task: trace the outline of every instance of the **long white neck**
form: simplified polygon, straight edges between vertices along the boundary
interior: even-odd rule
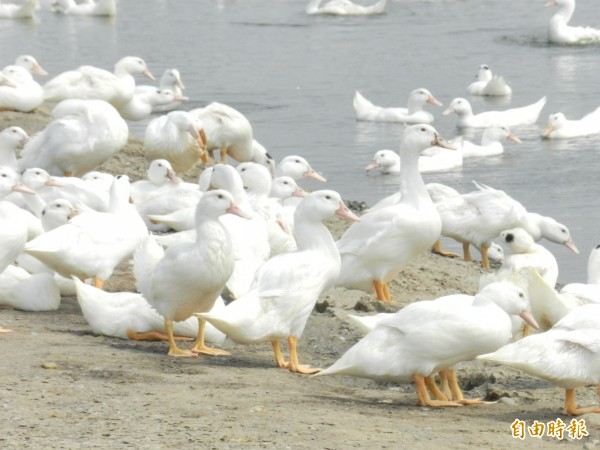
[[[550,20],[551,25],[563,25],[567,24],[570,20],[574,12],[575,8],[575,1],[574,1],[563,4]]]
[[[400,154],[401,163],[400,180],[400,189],[402,202],[406,202],[419,208],[425,201],[431,203],[431,199],[418,168],[418,160],[420,155],[410,151],[406,151],[401,147]]]
[[[307,14],[311,14],[317,12],[319,8],[322,1],[323,0],[311,0],[308,5],[307,5],[305,10]]]
[[[296,210],[294,222],[294,236],[296,240],[298,251],[317,250],[324,253],[335,261],[340,265],[340,259],[339,252],[331,234],[321,221],[302,214],[302,203]]]

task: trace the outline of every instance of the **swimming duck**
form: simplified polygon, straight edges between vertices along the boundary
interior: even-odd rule
[[[2,68],[2,73],[14,86],[0,86],[0,110],[13,110],[23,112],[30,112],[41,105],[44,101],[44,96],[42,87],[34,80],[32,75],[26,68],[16,65],[10,65]]]
[[[367,6],[356,4],[349,0],[330,0],[323,4],[323,0],[311,0],[305,9],[306,14],[311,15],[338,15],[342,16],[351,15],[373,15],[385,13],[387,2],[387,0],[379,0],[374,4]]]
[[[316,375],[347,375],[403,383],[416,382],[418,403],[423,406],[455,406],[479,402],[464,399],[453,374],[453,367],[460,362],[471,360],[491,349],[497,349],[509,342],[512,332],[511,315],[519,315],[534,326],[535,322],[528,310],[527,294],[522,289],[509,282],[495,282],[483,287],[475,296],[457,295],[446,296],[436,300],[414,302],[378,323],[373,330],[352,347],[334,364]],[[436,388],[431,378],[439,370],[450,370],[453,401]],[[436,400],[430,398],[428,388],[435,394]],[[443,330],[444,339],[440,339],[440,330]]]
[[[500,140],[505,139],[519,144],[523,143],[507,126],[494,124],[485,128],[481,138],[481,143],[478,145],[466,140],[462,140],[462,144],[459,146],[463,157],[477,157],[496,156],[502,154],[505,150]]]
[[[14,170],[18,170],[17,157],[17,150],[21,149],[30,139],[28,134],[21,127],[15,126],[11,126],[4,129],[0,132],[0,166],[8,166]]]
[[[558,11],[551,17],[548,35],[549,42],[557,44],[584,44],[600,42],[600,29],[596,29],[591,27],[577,26],[569,26],[568,24],[575,10],[575,0],[550,0],[546,3],[545,7],[558,6]]]
[[[472,108],[468,100],[461,98],[455,98],[447,109],[442,114],[447,115],[453,112],[458,115],[457,127],[462,128],[484,128],[494,124],[501,124],[510,127],[528,124],[532,124],[536,122],[547,100],[545,96],[535,103],[526,106],[500,111],[488,111],[477,114],[473,114]]]
[[[54,118],[42,131],[33,136],[31,140],[27,142],[21,154],[21,158],[18,162],[21,170],[33,167],[42,168],[52,175],[59,176],[65,175],[72,176],[80,176],[94,169],[123,148],[127,141],[129,134],[127,123],[123,120],[116,109],[108,103],[102,100],[92,100],[70,99],[58,103],[54,108],[52,113]]]
[[[423,109],[424,104],[431,104],[437,106],[443,106],[427,89],[420,88],[412,91],[409,95],[407,108],[380,107],[375,105],[362,96],[358,91],[355,92],[353,104],[357,120],[368,121],[398,122],[409,123],[432,123],[434,119],[433,115]]]
[[[127,258],[131,257],[136,247],[147,236],[148,231],[142,219],[129,201],[130,186],[128,176],[120,175],[115,178],[111,190],[109,212],[90,211],[79,214],[71,219],[68,223],[41,235],[27,243],[25,252],[37,258],[65,277],[76,276],[83,280],[94,277],[95,286],[101,288],[106,280],[111,276],[116,266]]]
[[[54,0],[51,5],[53,12],[66,15],[87,16],[112,16],[116,15],[116,0],[89,0],[79,3],[74,0]]]
[[[307,321],[319,296],[334,284],[340,269],[340,258],[331,234],[321,221],[335,214],[351,220],[359,220],[343,203],[338,193],[328,190],[320,190],[307,195],[299,205],[295,215],[295,236],[298,247],[296,251],[280,254],[268,260],[258,271],[251,291],[226,306],[221,312],[201,314],[197,315],[213,324],[217,328],[226,333],[232,340],[244,344],[271,342],[277,366],[297,373],[310,374],[321,370],[302,365],[298,362],[297,341],[301,336]],[[285,361],[280,349],[279,340],[287,338],[289,350],[289,362]]]
[[[71,98],[88,99],[99,99],[107,102],[118,108],[130,101],[134,93],[135,87],[135,79],[133,75],[141,74],[154,81],[154,77],[147,67],[146,62],[140,57],[128,56],[120,59],[115,65],[114,72],[88,65],[81,66],[77,69],[61,73],[44,84],[44,100],[50,102],[58,102],[62,100]]]
[[[159,86],[160,90],[167,90],[172,92],[176,97],[188,98],[182,95],[185,87],[181,79],[179,69],[173,68],[165,70],[159,81]],[[180,106],[183,100],[176,100],[171,103],[167,104],[154,105],[152,108],[152,112],[168,112]],[[145,91],[157,89],[153,86],[147,85],[137,85],[135,89],[135,93],[141,93]]]
[[[208,348],[204,343],[205,320],[199,319],[198,337],[191,350],[183,350],[177,346],[173,337],[173,322],[185,320],[195,313],[206,312],[211,309],[224,287],[233,270],[234,262],[233,247],[228,232],[219,220],[219,216],[230,213],[243,217],[244,213],[236,206],[233,196],[226,191],[218,189],[205,193],[198,203],[196,218],[196,238],[193,244],[186,243],[172,246],[165,251],[158,245],[152,236],[148,237],[135,253],[134,260],[134,272],[138,289],[150,304],[163,316],[165,323],[164,327],[169,339],[169,355],[176,357],[190,357],[200,353],[215,355],[228,353],[219,350]]]
[[[83,314],[94,334],[115,337],[122,339],[145,340],[166,340],[164,320],[159,314],[146,300],[140,293],[124,292],[110,293],[84,283],[75,277],[72,277],[76,287],[76,295]],[[193,338],[198,335],[198,321],[196,317],[191,317],[186,320],[173,323],[173,332],[176,337]],[[219,345],[225,340],[225,334],[215,329],[212,325],[208,324],[205,330],[206,341]],[[225,307],[222,297],[218,297],[212,310],[218,311]]]
[[[206,136],[196,127],[194,118],[186,111],[173,111],[149,121],[144,136],[144,149],[147,159],[151,160],[160,159],[165,159],[170,162],[176,173],[184,173],[200,160],[205,163],[209,162],[205,148],[206,144]]]
[[[577,408],[575,389],[592,384],[596,385],[600,384],[600,350],[597,345],[600,340],[600,305],[591,304],[577,307],[565,316],[549,330],[543,333],[530,335],[490,353],[478,356],[477,359],[494,362],[516,368],[534,376],[544,379],[566,390],[565,402],[563,415],[579,415],[589,413],[600,413],[600,407]]]
[[[38,7],[38,0],[26,0],[22,3],[4,3],[0,4],[0,18],[30,18],[34,17],[34,14]]]
[[[578,120],[568,120],[562,112],[550,114],[547,124],[542,133],[542,138],[553,139],[562,139],[587,136],[600,133],[600,107]]]
[[[359,222],[353,223],[337,243],[342,262],[342,268],[336,284],[352,289],[360,289],[370,293],[374,290],[379,300],[391,301],[387,285],[414,256],[430,247],[439,238],[442,226],[440,216],[428,193],[418,169],[418,159],[421,152],[432,145],[448,146],[438,135],[435,129],[429,125],[423,124],[409,126],[404,132],[400,152],[403,168],[400,174],[401,186],[401,200],[390,206],[365,213]]]
[[[481,64],[479,67],[476,77],[476,81],[470,84],[467,88],[467,92],[472,95],[491,96],[507,96],[512,94],[512,89],[506,83],[503,77],[497,75],[493,75],[491,70],[487,64]]]
[[[380,169],[381,174],[385,175],[392,174],[399,174],[401,165],[400,161],[400,157],[395,151],[388,149],[384,149],[378,151],[374,154],[372,162],[365,167],[365,171],[369,172],[375,169]]]
[[[275,176],[288,176],[297,181],[303,178],[306,178],[322,182],[326,182],[326,179],[319,173],[314,170],[305,158],[297,155],[289,155],[280,160],[280,161],[277,165],[275,171]]]

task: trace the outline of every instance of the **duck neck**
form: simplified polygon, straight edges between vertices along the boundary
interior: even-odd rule
[[[306,10],[307,13],[309,14],[317,12],[319,8],[322,1],[323,0],[311,0],[311,2],[307,5]]]
[[[339,252],[329,231],[321,221],[308,218],[296,213],[295,216],[294,236],[297,244],[298,251],[315,250],[325,253],[335,260],[340,261]],[[300,205],[296,211],[301,211]]]
[[[554,15],[551,19],[551,25],[566,25],[570,20],[574,12],[575,8],[575,0],[562,5],[558,11]]]
[[[401,151],[400,189],[402,202],[407,202],[417,207],[423,204],[423,202],[427,202],[431,203],[431,199],[429,195],[421,175],[418,168],[418,163],[419,155],[413,152]]]

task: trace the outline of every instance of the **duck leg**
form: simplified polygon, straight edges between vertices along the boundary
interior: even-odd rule
[[[212,356],[226,356],[230,355],[230,353],[221,349],[211,348],[205,345],[204,339],[206,322],[204,319],[198,318],[199,324],[198,332],[198,336],[192,347],[192,348],[189,350],[195,354],[200,353]]]
[[[375,291],[377,299],[381,301],[387,301],[387,302],[391,301],[390,295],[389,292],[389,288],[387,287],[387,283],[384,282],[379,280],[373,280],[373,284]]]
[[[279,368],[289,368],[289,362],[286,362],[281,351],[280,347],[279,340],[275,339],[276,340],[271,341],[275,357],[275,359],[276,363]]]
[[[0,334],[4,333],[8,333],[12,332],[12,330],[6,329],[4,329],[0,328]]]
[[[418,400],[418,404],[422,406],[438,407],[447,406],[462,406],[461,404],[453,401],[445,400],[433,400],[431,399],[427,390],[425,379],[425,377],[416,373],[412,375],[416,385],[417,391]]]
[[[206,135],[204,129],[200,129],[199,132],[199,142],[201,149],[201,159],[204,164],[208,164],[207,140]]]
[[[482,261],[482,268],[486,269],[490,269],[490,263],[488,257],[488,247],[484,245],[480,246],[480,250]]]
[[[448,374],[446,370],[441,370],[438,374],[440,380],[442,391],[444,394],[448,399],[452,399],[452,392],[449,386],[449,381]]]
[[[173,320],[165,320],[165,329],[167,333],[169,345],[169,350],[168,355],[175,357],[196,357],[196,354],[189,350],[184,350],[177,347],[173,334]]]
[[[127,335],[130,340],[143,341],[168,341],[168,335],[161,331],[137,332],[133,330],[128,328],[127,331]],[[174,336],[174,341],[189,341],[193,340],[193,338],[181,336]]]
[[[220,149],[220,157],[221,163],[226,164],[227,164],[227,155],[228,149],[227,147],[223,147],[221,148]]]
[[[470,251],[470,243],[463,243],[462,245],[464,258],[463,256],[464,261],[470,262],[473,260]]]
[[[457,379],[456,371],[449,369],[445,371],[448,379],[449,385],[450,390],[452,394],[452,400],[464,405],[480,404],[483,403],[482,400],[478,399],[469,400],[465,399],[460,388],[458,384]]]
[[[432,249],[431,248],[432,253],[447,257],[455,257],[459,258],[460,256],[458,254],[444,250],[442,247],[441,241],[439,239],[433,244]]]
[[[435,382],[435,380],[431,377],[429,376],[424,378],[424,379],[426,386],[429,390],[437,400],[441,400],[448,401],[450,397],[446,396],[438,387]]]
[[[600,413],[600,407],[595,407],[577,408],[576,401],[576,393],[574,388],[572,389],[566,389],[565,406],[562,414],[568,415],[572,415],[576,416],[589,413]]]
[[[103,289],[104,285],[104,281],[102,279],[95,277],[94,278],[94,286],[99,289]]]
[[[297,338],[289,335],[288,339],[289,355],[290,353],[289,369],[291,372],[303,374],[313,374],[321,371],[323,369],[317,368],[312,368],[308,365],[300,365],[299,362],[297,352]]]

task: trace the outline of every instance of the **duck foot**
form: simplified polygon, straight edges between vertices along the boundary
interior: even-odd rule
[[[452,401],[446,400],[432,400],[429,395],[426,384],[424,376],[417,374],[413,374],[413,378],[415,382],[417,390],[418,400],[417,404],[421,406],[438,407],[455,407],[462,406],[460,403]]]
[[[576,396],[575,389],[566,389],[565,406],[562,414],[569,416],[569,415],[578,416],[583,414],[594,413],[600,413],[600,407],[594,406],[593,407],[577,408],[576,401]]]
[[[447,251],[443,249],[440,241],[439,240],[434,243],[434,244],[431,249],[431,252],[445,257],[460,258],[461,258],[461,256],[453,252]]]
[[[166,333],[160,331],[138,332],[131,329],[127,329],[127,335],[130,340],[143,341],[167,341],[170,339]],[[180,336],[174,336],[174,341],[191,341],[194,339],[190,337]]]

